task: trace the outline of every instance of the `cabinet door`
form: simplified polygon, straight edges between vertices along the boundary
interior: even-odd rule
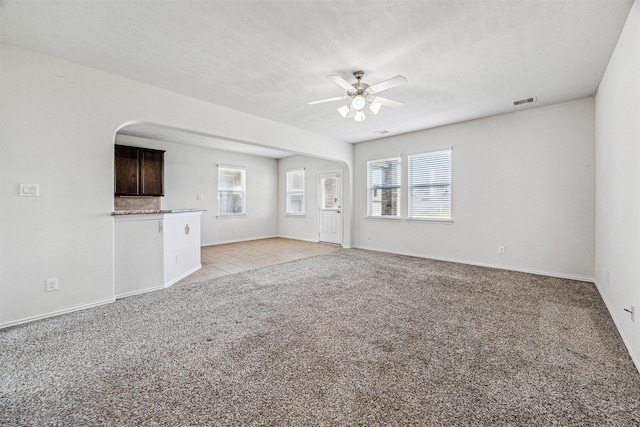
[[[163,158],[164,152],[160,151],[139,149],[140,157],[140,177],[139,194],[143,196],[163,196]]]
[[[122,297],[164,287],[163,242],[162,219],[152,219],[128,218],[132,217],[143,217],[135,215],[128,215],[124,217],[115,217],[114,226],[114,234],[115,256],[114,261],[115,293],[116,297]]]
[[[139,178],[138,171],[138,150],[133,147],[115,145],[115,195],[128,196],[133,196],[138,195],[138,182]]]

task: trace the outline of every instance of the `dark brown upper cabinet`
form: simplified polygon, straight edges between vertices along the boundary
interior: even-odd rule
[[[163,167],[164,151],[151,149],[118,145],[115,145],[115,196],[163,196]]]

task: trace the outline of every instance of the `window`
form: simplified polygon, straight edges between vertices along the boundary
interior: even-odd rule
[[[246,170],[243,168],[222,166],[218,164],[218,212],[219,216],[245,215],[246,211]]]
[[[424,219],[447,220],[451,219],[451,149],[408,156],[409,172],[408,182],[409,188],[409,218],[416,219]]]
[[[339,191],[338,184],[339,178],[334,174],[331,176],[325,176],[321,177],[321,204],[320,208],[323,210],[335,210],[339,209],[338,199],[339,195]]]
[[[400,217],[400,185],[401,169],[400,157],[387,159],[371,161],[367,162],[368,184],[368,216],[373,217]]]
[[[289,215],[305,215],[305,202],[304,198],[305,188],[305,173],[304,169],[300,169],[296,170],[291,170],[286,172],[286,213]]]

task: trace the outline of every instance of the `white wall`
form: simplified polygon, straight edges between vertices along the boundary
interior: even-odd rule
[[[115,132],[124,124],[139,121],[159,124],[233,140],[242,141],[318,156],[324,156],[352,164],[352,145],[270,121],[105,73],[65,61],[2,44],[0,48],[1,101],[0,136],[1,175],[0,202],[2,213],[0,228],[1,243],[0,326],[111,301],[113,296],[113,219],[110,214],[113,209],[113,146]],[[40,184],[41,197],[37,198],[18,197],[19,183]],[[45,293],[45,279],[59,277],[60,291]]]
[[[305,156],[298,155],[279,160],[279,209],[278,224],[279,236],[283,237],[317,242],[319,238],[319,213],[318,174],[323,172],[342,171],[343,200],[343,246],[349,247],[350,241],[350,208],[349,197],[351,193],[350,186],[350,175],[347,167],[337,162]],[[304,216],[286,216],[286,170],[305,168],[305,199],[306,203]]]
[[[595,260],[596,284],[618,328],[634,359],[636,366],[640,369],[640,128],[640,3],[635,1],[598,90],[595,103],[596,176],[596,255]],[[636,309],[635,323],[631,321],[631,317],[624,309],[629,309],[632,304]]]
[[[207,209],[201,216],[202,237],[202,246],[278,236],[278,161],[275,159],[176,143],[140,138],[124,135],[116,135],[116,142],[120,144],[165,150],[164,166],[165,188],[165,196],[161,198],[162,209],[202,208]],[[217,218],[218,207],[217,194],[218,183],[217,164],[246,167],[247,215],[243,217]],[[198,194],[204,195],[204,200],[197,200]]]
[[[497,116],[360,144],[355,147],[354,245],[358,247],[559,276],[592,280],[594,276],[594,158],[593,99],[589,98],[515,113]],[[403,163],[402,218],[407,216],[406,155],[452,147],[452,223],[366,219],[366,161],[402,154]],[[498,246],[505,246],[506,254],[498,254]]]

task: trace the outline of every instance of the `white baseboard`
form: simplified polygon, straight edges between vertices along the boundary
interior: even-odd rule
[[[596,289],[597,289],[618,331],[637,370],[640,374],[640,358],[634,352],[630,342],[626,336],[622,327],[621,326],[610,302],[605,296],[597,282],[595,282]]]
[[[0,324],[0,329],[25,323],[31,322],[37,320],[53,317],[64,314],[71,313],[77,311],[112,303],[115,301],[115,298],[110,298],[106,299],[67,308],[47,313],[14,320],[6,322]]]
[[[138,290],[122,293],[115,295],[115,299],[119,299],[131,296],[150,292],[160,290],[165,288],[165,286],[163,285],[158,285],[160,286],[156,286],[139,290]]]
[[[197,266],[169,281],[164,284],[164,288],[167,288],[171,286],[186,277],[201,269],[203,265],[199,264]]]
[[[135,295],[151,292],[164,289],[169,287],[202,268],[202,264],[198,264],[198,265],[186,272],[180,275],[161,285],[143,289],[141,290],[137,290],[119,294],[114,297],[117,299],[119,299]]]
[[[298,237],[283,235],[275,235],[269,236],[260,237],[245,239],[233,240],[216,242],[212,243],[202,243],[200,247],[212,246],[226,244],[235,243],[246,242],[265,239],[276,238],[280,238],[294,240],[309,242],[314,243],[319,243],[319,239],[307,239]],[[341,245],[345,248],[349,248],[349,246]]]
[[[249,241],[266,239],[280,237],[276,235],[268,235],[270,236],[266,236],[249,238],[233,240],[224,241],[212,242],[205,242],[201,243],[201,247],[219,245],[233,243],[245,242]]]
[[[375,248],[371,248],[363,246],[355,246],[355,248],[380,252],[384,252],[415,257],[464,264],[497,269],[513,271],[559,278],[595,283],[595,278],[571,274],[520,268],[515,267],[476,262],[465,260],[451,258],[435,257],[412,253],[407,252],[385,251]]]

